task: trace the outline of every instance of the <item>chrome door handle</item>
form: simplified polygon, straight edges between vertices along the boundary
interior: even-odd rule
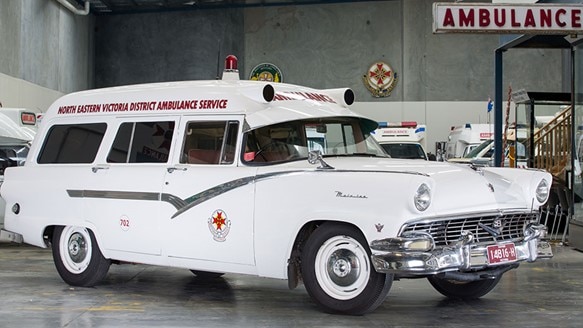
[[[177,170],[182,171],[186,171],[187,169],[187,167],[168,167],[167,169],[168,173],[171,173]]]
[[[95,173],[99,170],[105,170],[109,169],[109,166],[103,165],[97,165],[93,167],[92,168],[92,172]]]

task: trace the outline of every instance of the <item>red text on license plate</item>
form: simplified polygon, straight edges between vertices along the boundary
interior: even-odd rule
[[[487,252],[488,260],[490,264],[509,262],[516,261],[517,257],[514,243],[509,243],[501,245],[492,245],[487,247]]]

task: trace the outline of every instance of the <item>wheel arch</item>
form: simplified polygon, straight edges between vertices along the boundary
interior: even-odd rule
[[[108,258],[105,251],[99,231],[95,226],[86,222],[78,222],[81,224],[74,224],[74,226],[84,227],[92,232],[97,242],[99,249],[106,258]],[[51,243],[56,228],[62,226],[68,226],[73,224],[67,224],[63,223],[61,224],[52,224],[45,227],[42,234],[44,242],[47,247],[51,247]]]

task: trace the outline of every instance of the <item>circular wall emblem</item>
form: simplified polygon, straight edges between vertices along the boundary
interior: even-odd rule
[[[279,82],[283,82],[283,76],[281,70],[276,66],[270,63],[261,63],[253,68],[250,74],[250,80],[258,81]]]
[[[221,210],[215,210],[212,215],[208,220],[209,229],[212,235],[214,240],[221,242],[225,241],[228,234],[230,230],[231,222],[227,217],[226,213]]]
[[[383,62],[378,62],[371,65],[367,73],[363,77],[363,81],[365,85],[374,97],[385,97],[390,96],[391,92],[395,86],[397,81],[397,73],[387,64]]]

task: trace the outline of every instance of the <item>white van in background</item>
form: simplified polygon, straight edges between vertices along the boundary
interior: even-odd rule
[[[414,159],[419,159],[428,160],[428,156],[426,152],[426,125],[417,125],[417,122],[405,122],[395,123],[379,122],[379,126],[372,134],[375,139],[385,151],[389,155],[393,158]]]
[[[452,127],[446,144],[446,159],[455,158],[461,158],[465,156],[476,147],[485,141],[494,137],[494,124],[479,124],[467,123],[463,125]]]
[[[16,166],[22,166],[26,159],[32,141],[37,131],[37,118],[41,111],[22,108],[6,108],[0,107],[0,185],[4,177],[4,171],[7,167]],[[0,197],[0,227],[4,226],[4,212],[5,204],[4,200]]]

